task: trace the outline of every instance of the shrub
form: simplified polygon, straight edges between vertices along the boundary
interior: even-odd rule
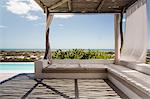
[[[114,52],[105,52],[97,50],[89,50],[91,49],[87,50],[79,49],[75,49],[63,51],[60,49],[56,51],[53,51],[52,54],[52,58],[55,59],[110,59],[114,58]]]

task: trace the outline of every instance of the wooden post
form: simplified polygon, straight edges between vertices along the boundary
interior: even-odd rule
[[[123,14],[124,10],[121,14],[120,12],[119,23],[120,21],[120,41],[121,39],[120,44],[121,42],[120,49],[120,54],[123,46],[124,37],[123,39],[123,26],[122,28],[123,24],[123,21],[122,23],[123,18]]]
[[[120,18],[119,14],[115,14],[114,17],[114,26],[115,40],[115,59],[114,63],[117,64],[118,64],[120,57],[120,26],[119,28],[120,24],[119,19]]]
[[[51,59],[52,61],[52,56],[50,47],[49,38],[49,26],[51,23],[53,16],[52,14],[51,16],[47,8],[45,9],[46,17],[46,41],[45,45],[46,43],[45,47],[46,45],[45,52],[44,59],[48,59],[51,63],[52,62]]]

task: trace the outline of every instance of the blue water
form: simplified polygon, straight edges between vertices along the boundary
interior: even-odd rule
[[[0,51],[45,51],[45,49],[0,49]],[[114,51],[114,49],[90,49],[91,50],[95,50],[108,51]],[[67,50],[71,50],[69,49],[60,49],[64,51]],[[57,49],[50,49],[53,51],[59,50]],[[88,50],[89,49],[84,49],[84,50]]]
[[[7,73],[11,72],[9,73],[23,72],[23,73],[34,72],[34,64],[32,63],[0,63],[0,73]]]

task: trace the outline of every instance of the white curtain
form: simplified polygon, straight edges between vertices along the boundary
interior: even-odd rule
[[[147,48],[147,4],[146,6],[147,2],[146,0],[138,0],[137,2],[127,9],[126,16],[126,27],[124,37],[124,41],[123,48],[122,48],[120,60],[126,61],[129,62],[145,62],[146,58]]]
[[[148,46],[149,44],[148,49],[150,49],[150,0],[147,0],[147,8],[148,20]]]

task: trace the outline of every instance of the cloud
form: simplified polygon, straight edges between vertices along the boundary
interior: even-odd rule
[[[65,25],[62,24],[58,24],[59,27],[63,27]]]
[[[64,25],[62,24],[58,24],[59,28],[60,29],[64,29]]]
[[[25,3],[20,1],[14,0],[8,0],[10,1],[6,2],[7,5],[6,6],[7,10],[12,12],[12,13],[21,15],[22,14],[26,14],[30,11],[30,7]]]
[[[43,11],[42,10],[38,4],[33,0],[7,0],[6,5],[6,9],[12,13],[20,16],[32,21],[39,19],[39,16],[34,14],[36,13],[35,12]],[[56,14],[55,13],[54,18],[65,19],[67,19],[72,17],[75,15],[71,14]]]
[[[38,6],[34,0],[8,0],[6,3],[6,9],[12,13],[18,15],[19,15],[29,20],[35,20],[39,19],[39,16],[35,15],[33,15],[33,13],[38,11],[42,11],[42,9]]]
[[[0,29],[7,28],[7,26],[1,25],[0,24]]]
[[[29,10],[34,11],[43,11],[39,5],[33,0],[27,0],[29,1],[29,5],[31,9]]]
[[[39,22],[33,25],[38,26],[45,26],[45,23],[43,22],[39,23]]]
[[[54,14],[54,18],[66,19],[70,18],[74,16],[73,14]]]
[[[39,19],[39,16],[33,15],[32,15],[29,14],[24,17],[27,19],[33,21]]]

